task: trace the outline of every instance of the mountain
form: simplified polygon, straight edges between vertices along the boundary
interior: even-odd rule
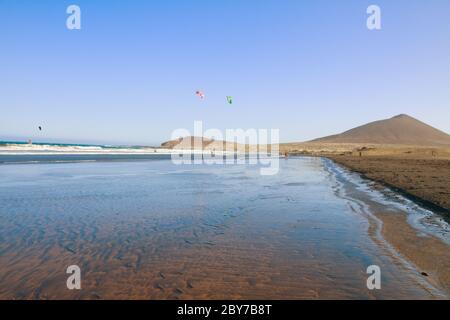
[[[174,140],[167,141],[162,143],[160,147],[167,148],[171,149],[175,147],[179,149],[193,149],[195,145],[204,148],[213,143],[213,140],[201,137],[196,137],[190,136],[192,137],[185,137]]]
[[[204,137],[200,137],[188,136],[189,137],[184,137],[162,143],[160,147],[171,149],[189,150],[193,149],[214,150],[232,150],[245,150],[245,145],[238,144],[225,141],[221,140],[217,140],[209,139]]]
[[[424,123],[412,117],[405,114],[401,114],[389,119],[372,122],[352,129],[339,134],[325,137],[313,140],[310,142],[331,143],[362,143],[385,144],[418,145],[416,146],[450,146],[450,135]]]

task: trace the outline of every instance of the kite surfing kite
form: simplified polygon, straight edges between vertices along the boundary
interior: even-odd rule
[[[204,99],[205,97],[204,93],[200,91],[196,91],[196,95],[201,99]]]
[[[199,98],[203,100],[205,98],[205,94],[201,91],[197,90],[199,91],[196,91],[195,93]],[[227,103],[231,105],[232,103],[233,105],[233,97],[231,96],[226,96],[227,102]]]

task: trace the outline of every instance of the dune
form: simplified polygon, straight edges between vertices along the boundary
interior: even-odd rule
[[[193,150],[200,149],[210,151],[216,151],[257,152],[259,147],[256,145],[251,145],[221,140],[216,140],[203,137],[189,136],[184,137],[164,142],[161,145],[162,148],[182,150]]]

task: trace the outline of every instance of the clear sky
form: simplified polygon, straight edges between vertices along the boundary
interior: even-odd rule
[[[31,138],[42,141],[81,142],[154,145],[170,138],[172,131],[178,128],[193,129],[193,120],[203,120],[205,128],[279,128],[282,142],[301,141],[336,133],[367,122],[406,113],[449,133],[450,129],[450,0],[380,0],[310,1],[256,0],[102,1],[98,0],[48,1],[0,0],[0,140],[10,138]],[[366,27],[366,10],[369,4],[378,4],[382,11],[382,31],[369,31]],[[71,3],[81,7],[81,30],[67,30],[66,25],[66,9]],[[207,98],[202,102],[195,95],[196,90],[203,90]],[[232,95],[235,103],[227,105],[226,95]],[[36,130],[42,124],[43,132]]]

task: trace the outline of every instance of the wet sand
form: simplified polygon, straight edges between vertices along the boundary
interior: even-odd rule
[[[0,299],[408,299],[441,299],[446,297],[446,280],[441,275],[448,262],[444,247],[435,239],[424,239],[422,244],[436,248],[427,253],[440,266],[433,269],[428,258],[416,268],[409,265],[408,249],[414,248],[418,234],[408,229],[406,219],[397,219],[406,230],[403,235],[391,231],[387,218],[383,229],[364,206],[392,213],[386,205],[379,204],[357,188],[359,184],[348,181],[333,165],[318,158],[303,158],[284,161],[279,175],[272,177],[260,177],[258,168],[173,168],[168,161],[145,163],[102,163],[30,165],[9,165],[2,168],[0,200]],[[383,284],[382,290],[372,291],[366,288],[366,267],[373,264],[381,265]],[[79,265],[82,271],[82,290],[69,290],[65,287],[67,276],[66,267],[73,264]],[[419,273],[424,270],[430,273],[428,278]],[[391,240],[397,251],[390,247]]]
[[[406,205],[400,209],[397,207],[391,207],[387,208],[366,194],[362,193],[355,189],[347,189],[347,194],[362,200],[369,206],[371,212],[378,223],[374,221],[368,231],[375,239],[377,232],[399,256],[412,266],[415,272],[426,281],[431,283],[436,287],[442,288],[446,295],[450,296],[450,253],[448,239],[445,241],[426,229],[420,229],[414,226],[411,222],[409,211],[413,209]],[[374,191],[391,196],[397,197],[396,193],[377,183],[367,183]],[[434,215],[427,218],[419,218],[423,221],[430,220],[429,223],[436,223],[433,221],[443,221],[442,217]],[[449,233],[448,225],[444,222],[446,228],[441,232]]]
[[[415,150],[402,154],[381,156],[368,154],[342,155],[328,156],[334,161],[380,184],[373,184],[373,188],[382,189],[386,186],[398,191],[410,198],[431,208],[440,213],[445,220],[450,221],[450,159],[446,157],[438,157]],[[394,214],[387,212],[373,203],[373,210],[383,223],[382,234],[397,250],[420,269],[422,276],[426,276],[434,283],[438,284],[450,292],[450,251],[447,245],[432,235],[425,235],[412,227],[407,221],[407,216],[405,212]]]
[[[449,296],[450,294],[450,253],[449,246],[431,235],[426,235],[411,227],[407,222],[406,214],[394,214],[379,210],[375,210],[376,214],[383,222],[382,234],[387,241],[401,254],[414,264],[417,268],[421,276],[425,277],[435,285],[444,289]]]

